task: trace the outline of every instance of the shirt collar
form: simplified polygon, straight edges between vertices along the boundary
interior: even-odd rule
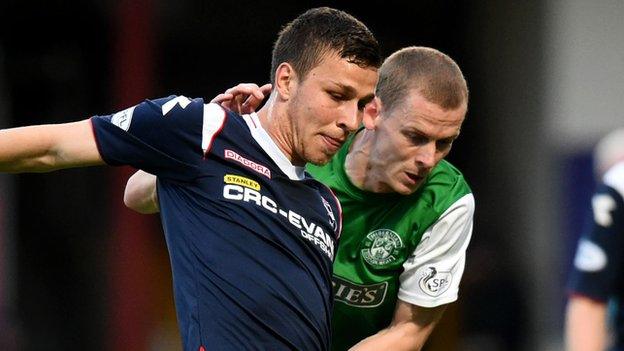
[[[277,165],[283,173],[287,175],[290,180],[301,180],[305,178],[305,167],[299,166],[294,166],[279,147],[275,143],[271,137],[261,125],[257,115],[255,112],[250,114],[242,116],[249,128],[254,139]]]

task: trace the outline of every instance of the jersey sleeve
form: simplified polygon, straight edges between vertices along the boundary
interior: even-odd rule
[[[202,99],[191,100],[183,96],[172,96],[155,100],[148,100],[117,113],[110,115],[92,117],[92,123],[100,154],[106,163],[112,165],[130,165],[161,177],[180,180],[189,180],[197,175],[198,165],[205,154],[203,129],[205,129],[205,106]],[[221,110],[221,115],[226,115]]]
[[[400,285],[398,298],[411,304],[424,307],[434,307],[455,301],[458,296],[459,285],[464,269],[466,252],[472,233],[474,209],[474,198],[472,194],[466,194],[449,207],[431,227],[427,229],[414,252],[403,265],[404,270],[400,277]]]
[[[569,293],[583,295],[599,301],[607,301],[621,283],[624,260],[622,249],[624,245],[624,167],[620,167],[621,171],[616,175],[612,172],[608,172],[605,176],[604,182],[597,190],[592,198],[592,205],[591,218],[587,219],[588,224],[578,243],[568,285]]]

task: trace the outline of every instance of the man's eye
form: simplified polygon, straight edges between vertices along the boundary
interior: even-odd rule
[[[344,95],[338,93],[334,93],[330,92],[330,95],[334,100],[341,101],[345,99]]]
[[[437,143],[437,149],[440,150],[447,150],[452,146],[453,142],[453,140],[439,140]]]
[[[428,140],[427,138],[421,135],[417,134],[411,134],[409,137],[413,144],[419,145],[422,144],[426,143]]]

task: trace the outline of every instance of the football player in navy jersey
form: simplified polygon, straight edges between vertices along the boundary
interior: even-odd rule
[[[459,171],[443,159],[450,152],[453,141],[457,138],[467,110],[469,90],[460,68],[451,58],[435,49],[424,47],[406,47],[390,55],[381,66],[375,100],[365,107],[366,115],[375,116],[375,125],[362,128],[351,137],[329,164],[321,167],[308,165],[308,171],[318,180],[329,186],[342,203],[344,216],[344,229],[333,267],[335,302],[332,321],[332,351],[394,350],[420,350],[442,315],[447,305],[457,299],[467,248],[473,228],[474,198],[469,186]],[[155,176],[139,171],[126,184],[125,201],[127,206],[142,213],[158,212]],[[251,83],[243,83],[212,99],[227,108],[248,113],[261,103],[264,90]],[[416,174],[422,180],[410,179],[405,172]],[[375,244],[375,254],[370,253]]]
[[[330,346],[330,323],[333,300],[331,278],[332,263],[342,223],[340,205],[329,189],[305,174],[303,167],[306,162],[322,164],[329,160],[362,121],[364,106],[372,100],[381,59],[378,44],[370,32],[361,22],[344,12],[328,8],[315,8],[299,16],[281,31],[273,49],[271,78],[274,86],[266,105],[256,114],[239,116],[215,104],[205,104],[204,100],[175,96],[145,101],[119,112],[72,123],[23,127],[0,131],[0,172],[42,172],[65,168],[105,164],[134,166],[158,176],[157,189],[161,215],[172,266],[176,311],[185,350],[327,350]]]
[[[599,142],[594,152],[596,173],[599,180],[599,184],[592,198],[591,204],[592,212],[587,221],[588,226],[579,240],[571,274],[568,284],[569,298],[566,315],[566,351],[600,351],[605,350],[624,351],[624,309],[621,305],[624,297],[624,128],[610,133]],[[613,308],[609,312],[609,302]]]

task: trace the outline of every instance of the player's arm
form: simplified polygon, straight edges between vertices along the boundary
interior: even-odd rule
[[[474,197],[470,193],[459,199],[446,210],[440,217],[423,235],[422,241],[417,247],[413,254],[403,265],[404,270],[400,277],[400,285],[397,304],[391,325],[387,328],[361,342],[353,347],[353,351],[376,350],[420,350],[440,319],[447,305],[457,299],[459,284],[465,264],[465,254],[472,232],[474,208]]]
[[[580,295],[572,295],[569,300],[566,313],[565,339],[566,351],[600,351],[606,349],[607,341],[607,328],[606,324],[607,316],[607,308],[606,303]]]
[[[384,350],[395,350],[399,351],[416,350],[421,350],[427,339],[440,319],[447,305],[445,305],[429,308],[417,306],[397,299],[397,304],[391,325],[387,328],[365,339],[354,346],[350,349],[351,351]]]
[[[130,177],[127,182],[124,194],[124,202],[127,207],[137,212],[144,214],[150,214],[159,212],[159,206],[156,183],[157,177],[149,173],[139,170]]]
[[[23,172],[46,172],[66,168],[104,164],[97,147],[90,120],[52,125],[40,125],[0,130],[0,172],[18,173]]]
[[[570,293],[566,311],[565,338],[566,351],[606,350],[608,342],[607,302],[621,284],[619,280],[622,275],[623,259],[621,248],[624,244],[624,166],[608,171],[604,179],[604,183],[599,186],[591,201],[592,208],[590,224],[579,241],[568,283]]]

